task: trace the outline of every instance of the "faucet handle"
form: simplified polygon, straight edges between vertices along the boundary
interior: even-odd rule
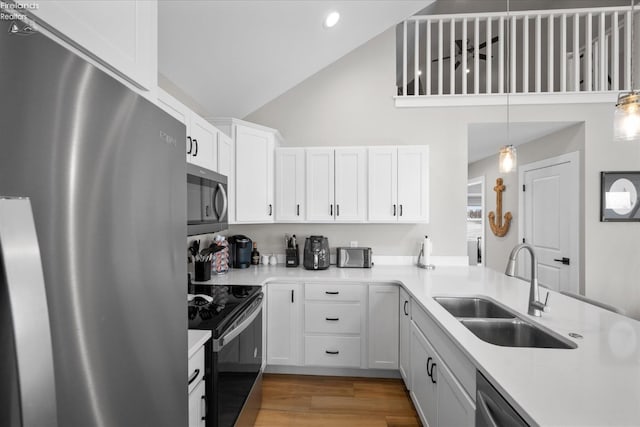
[[[545,307],[547,305],[550,294],[550,293],[548,290],[547,292],[544,303]]]
[[[541,308],[542,311],[546,313],[550,312],[550,309],[548,305],[549,295],[550,297],[550,293],[548,290],[547,292],[544,303],[540,304]]]

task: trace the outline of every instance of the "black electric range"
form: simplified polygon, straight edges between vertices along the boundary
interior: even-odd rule
[[[231,427],[235,425],[253,425],[260,405],[261,393],[263,334],[262,309],[263,295],[260,286],[229,285],[225,286],[199,285],[190,285],[189,292],[196,295],[188,304],[188,321],[189,329],[212,330],[212,339],[205,344],[205,382],[207,407],[206,420],[206,427]]]

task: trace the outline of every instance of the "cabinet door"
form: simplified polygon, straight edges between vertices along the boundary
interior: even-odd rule
[[[340,222],[365,221],[367,216],[367,157],[366,148],[340,148],[335,150],[335,179],[334,183],[335,191],[335,221]]]
[[[274,217],[273,194],[273,174],[275,141],[272,133],[246,126],[236,125],[235,137],[236,151],[236,193],[236,223],[264,223],[273,222]]]
[[[398,221],[412,223],[425,222],[429,222],[428,202],[429,204],[429,165],[428,146],[398,147]]]
[[[323,222],[333,222],[335,213],[334,198],[334,149],[313,148],[306,150],[306,187],[307,207],[306,212],[308,221]]]
[[[210,170],[217,171],[217,130],[203,118],[195,114],[191,114],[190,135],[193,142],[193,147],[191,157],[188,161],[202,167]]]
[[[83,1],[68,1],[47,1],[37,2],[38,8],[29,10],[36,15],[38,21],[46,23],[45,27],[52,27],[59,36],[91,56],[100,58],[101,62],[144,89],[153,90],[157,84],[157,1],[111,1],[105,0]],[[15,3],[26,4],[35,4],[31,1],[20,0]]]
[[[188,162],[193,151],[193,142],[189,136],[190,130],[190,118],[193,113],[190,109],[162,89],[158,89],[158,106],[178,120],[182,122],[186,127],[186,131],[184,138],[186,145],[186,159]]]
[[[400,287],[399,294],[399,369],[402,377],[408,390],[411,390],[411,370],[410,361],[411,349],[410,345],[411,333],[411,320],[410,309],[411,303],[409,295]]]
[[[423,423],[427,427],[437,427],[437,406],[438,402],[437,395],[437,383],[428,374],[434,362],[435,351],[433,349],[416,325],[412,323],[411,326],[411,389],[410,393],[412,397],[417,411]]]
[[[437,405],[438,427],[473,427],[475,424],[475,404],[459,384],[450,371],[447,366],[442,363],[438,363],[434,370],[434,376],[437,382],[438,392]]]
[[[397,197],[398,185],[397,181],[398,175],[398,147],[375,147],[368,149],[368,215],[369,221],[376,222],[397,222],[398,214]]]
[[[267,309],[267,363],[273,365],[298,365],[300,361],[301,332],[300,328],[302,299],[300,284],[289,284],[269,283],[267,293],[268,304]]]
[[[277,221],[288,222],[302,222],[305,218],[305,153],[304,149],[298,148],[281,148],[276,150],[276,219]]]
[[[201,380],[192,391],[188,395],[189,418],[188,425],[190,427],[204,427],[206,418],[205,407],[206,407],[205,396],[205,381]]]
[[[369,286],[368,345],[369,368],[390,369],[398,369],[398,350],[399,316],[398,309],[399,291],[397,285],[384,285],[370,284]]]

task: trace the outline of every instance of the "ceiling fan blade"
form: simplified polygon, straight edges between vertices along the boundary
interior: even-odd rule
[[[458,52],[462,52],[462,40],[460,39],[456,40],[455,41],[455,42]]]
[[[487,41],[485,41],[479,44],[479,49],[482,49],[486,47],[487,43]],[[491,41],[492,44],[497,42],[499,40],[499,36],[496,36],[492,38]]]
[[[461,63],[460,61],[456,61],[455,66],[456,71],[457,69],[460,65]]]
[[[441,59],[446,60],[450,59],[450,56],[448,56],[444,57]],[[435,58],[437,59],[433,59],[432,62],[438,62],[439,60],[439,58]]]

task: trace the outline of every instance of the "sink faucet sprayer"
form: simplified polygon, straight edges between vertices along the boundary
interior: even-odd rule
[[[526,248],[531,256],[531,276],[529,297],[528,314],[531,315],[540,317],[542,312],[548,312],[551,310],[547,305],[549,295],[548,291],[544,303],[539,300],[539,290],[537,274],[537,259],[533,247],[526,243],[522,243],[513,248],[509,257],[505,273],[508,276],[514,277],[515,275],[516,259],[521,249]]]

